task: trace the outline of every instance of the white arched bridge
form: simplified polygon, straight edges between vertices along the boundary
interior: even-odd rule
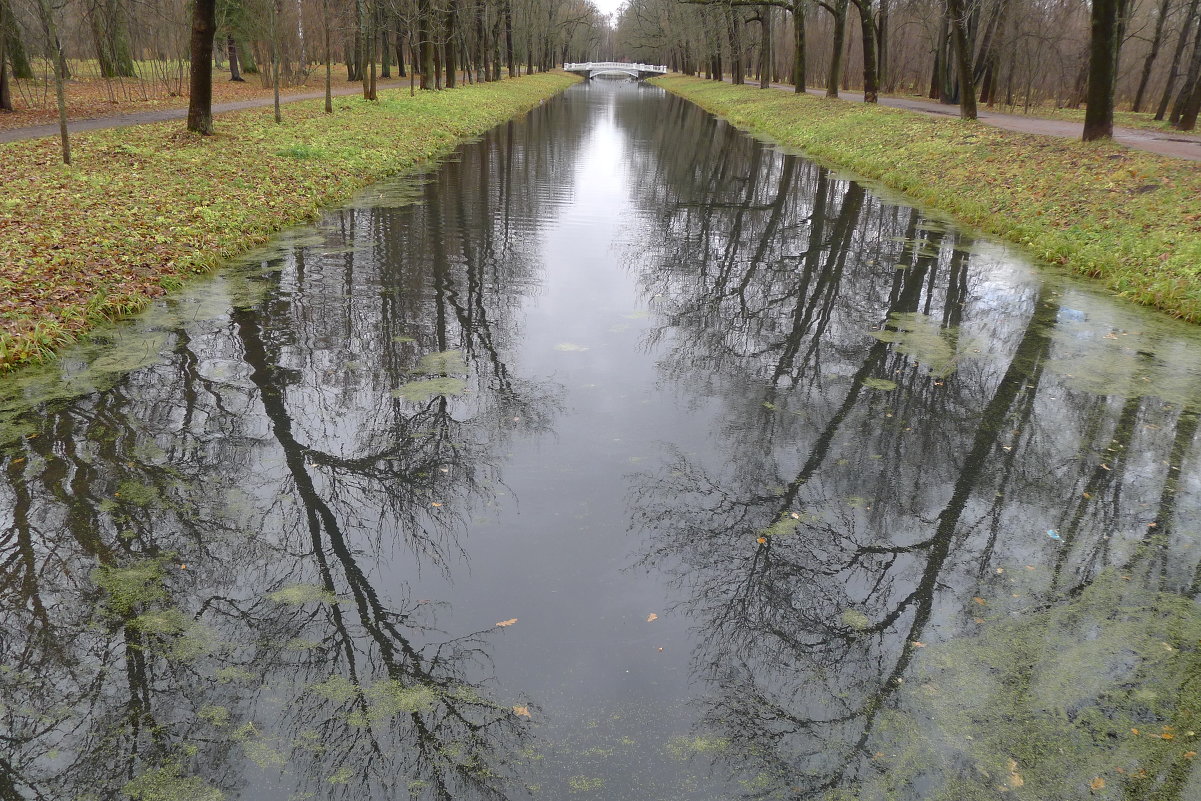
[[[639,80],[656,75],[666,74],[669,67],[644,64],[636,64],[617,62],[587,62],[583,63],[564,63],[563,70],[581,75],[588,79],[602,74],[624,74]]]

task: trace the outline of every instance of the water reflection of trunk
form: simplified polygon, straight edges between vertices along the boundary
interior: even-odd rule
[[[449,755],[448,744],[437,733],[441,728],[436,722],[425,719],[439,712],[471,734],[472,744],[481,750],[488,747],[483,731],[499,725],[511,729],[511,716],[500,712],[496,706],[480,698],[456,697],[453,691],[464,682],[441,657],[441,650],[430,659],[402,631],[416,610],[415,605],[402,612],[387,608],[358,562],[334,511],[318,490],[305,462],[310,452],[295,439],[292,420],[254,313],[239,309],[234,316],[246,363],[251,367],[250,379],[257,389],[274,438],[282,453],[303,511],[324,589],[333,595],[350,592],[359,625],[378,651],[378,657],[388,678],[405,687],[433,687],[439,689],[438,710],[409,712],[408,718],[413,727],[418,752],[412,766],[433,783],[436,798],[454,798],[453,784],[447,774],[452,774],[458,783],[492,797],[503,797],[487,773],[480,774],[472,760],[489,757],[480,750],[470,751],[462,761]],[[326,605],[349,680],[355,685],[354,702],[362,715],[368,716],[368,700],[361,685],[367,677],[358,670],[358,643],[337,602]],[[381,756],[385,750],[369,727],[372,752]],[[326,554],[332,554],[345,586],[338,585]],[[466,651],[473,647],[473,641],[463,640],[456,646]],[[336,676],[335,662],[325,667]]]
[[[771,379],[774,388],[787,373],[795,369],[795,361],[802,342],[808,338],[810,346],[799,370],[793,374],[792,385],[796,386],[804,374],[804,364],[815,356],[830,321],[838,298],[842,275],[865,196],[865,190],[857,182],[848,182],[841,207],[832,229],[829,242],[823,240],[828,172],[820,170],[811,219],[811,230],[790,331],[784,342]],[[816,269],[821,253],[828,250],[828,256],[821,269]],[[818,322],[816,330],[809,334],[815,315]],[[817,281],[810,293],[809,286],[816,275]]]
[[[809,793],[839,786],[868,754],[867,747],[879,716],[911,665],[913,650],[906,644],[922,639],[939,595],[965,510],[984,484],[994,479],[993,456],[999,441],[1013,426],[1014,411],[1035,394],[1050,344],[1049,331],[1059,308],[1042,290],[1007,366],[980,412],[957,475],[929,538],[909,545],[861,545],[842,553],[840,565],[817,556],[797,561],[787,546],[776,558],[774,538],[767,538],[742,565],[747,572],[733,581],[727,564],[714,580],[732,589],[717,591],[706,583],[708,597],[725,597],[722,607],[707,609],[706,670],[724,688],[708,720],[738,744],[740,754],[795,787],[797,765],[827,763],[820,778],[804,788]],[[921,569],[910,590],[861,631],[830,624],[820,611],[788,620],[772,610],[789,609],[799,583],[826,577],[835,580],[856,566],[880,559],[880,573],[867,584],[884,593],[892,582],[887,578],[899,558],[921,555]],[[878,676],[860,701],[831,697],[822,702],[836,715],[808,716],[803,704],[778,684],[793,685],[793,672],[828,663],[836,652],[861,649],[891,632],[906,615],[905,630],[889,636],[896,650],[895,661]],[[755,513],[770,522],[793,508],[803,508],[798,492],[815,476],[840,425],[854,404],[864,380],[881,362],[888,344],[879,342],[870,348],[845,400],[817,438],[803,467],[768,513]],[[910,270],[893,296],[895,307],[911,306],[925,280],[920,270]],[[802,749],[803,756],[784,754],[784,739],[803,735],[813,739],[814,749]],[[830,739],[835,731],[854,723],[857,732],[838,745]],[[812,525],[808,524],[815,544],[836,535]],[[710,532],[712,539],[739,536],[732,528]],[[727,503],[734,510],[754,499]]]

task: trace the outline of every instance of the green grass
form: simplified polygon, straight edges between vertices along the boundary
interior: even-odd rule
[[[920,204],[947,212],[967,225],[1025,247],[1035,258],[1096,278],[1114,293],[1195,323],[1201,321],[1201,164],[1134,151],[1109,142],[1087,144],[1067,139],[1020,134],[950,118],[933,118],[903,110],[714,83],[692,77],[657,78],[653,82],[756,134],[800,150],[827,165],[841,167],[905,193]]]
[[[186,134],[178,122],[93,132],[73,137],[74,166],[61,165],[56,138],[0,144],[0,171],[6,188],[0,199],[0,370],[44,359],[101,321],[135,312],[182,282],[264,242],[285,227],[313,219],[322,208],[383,177],[426,168],[462,141],[533,107],[579,79],[552,73],[410,97],[407,90],[384,91],[376,104],[354,97],[336,98],[334,115],[323,114],[321,100],[288,105],[282,125],[274,124],[270,108],[219,116],[212,138]]]

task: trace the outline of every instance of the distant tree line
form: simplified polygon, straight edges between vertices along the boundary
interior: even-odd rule
[[[1106,99],[1135,111],[1152,111],[1182,130],[1194,129],[1201,104],[1201,3],[1191,0],[963,0],[631,0],[618,17],[614,39],[620,53],[639,60],[662,61],[681,72],[743,83],[752,78],[765,87],[771,82],[824,87],[830,97],[852,88],[860,88],[871,103],[878,92],[919,94],[963,107],[964,116],[974,117],[976,102],[992,106],[1077,108],[1087,103],[1101,112]],[[1101,94],[1090,103],[1090,85]]]
[[[417,88],[432,90],[550,69],[565,60],[583,60],[597,56],[607,33],[603,17],[588,0],[193,0],[0,0],[0,108],[11,110],[13,79],[54,81],[62,105],[62,84],[81,68],[97,78],[159,80],[180,95],[188,85],[191,100],[190,129],[210,132],[213,69],[222,71],[218,80],[245,81],[250,75],[268,87],[304,83],[318,69],[328,76],[334,63],[344,62],[351,81],[362,81],[365,97],[375,98],[377,79],[411,76]]]

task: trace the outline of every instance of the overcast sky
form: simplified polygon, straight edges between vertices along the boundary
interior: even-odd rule
[[[591,0],[594,5],[604,14],[614,14],[617,10],[626,0]]]

